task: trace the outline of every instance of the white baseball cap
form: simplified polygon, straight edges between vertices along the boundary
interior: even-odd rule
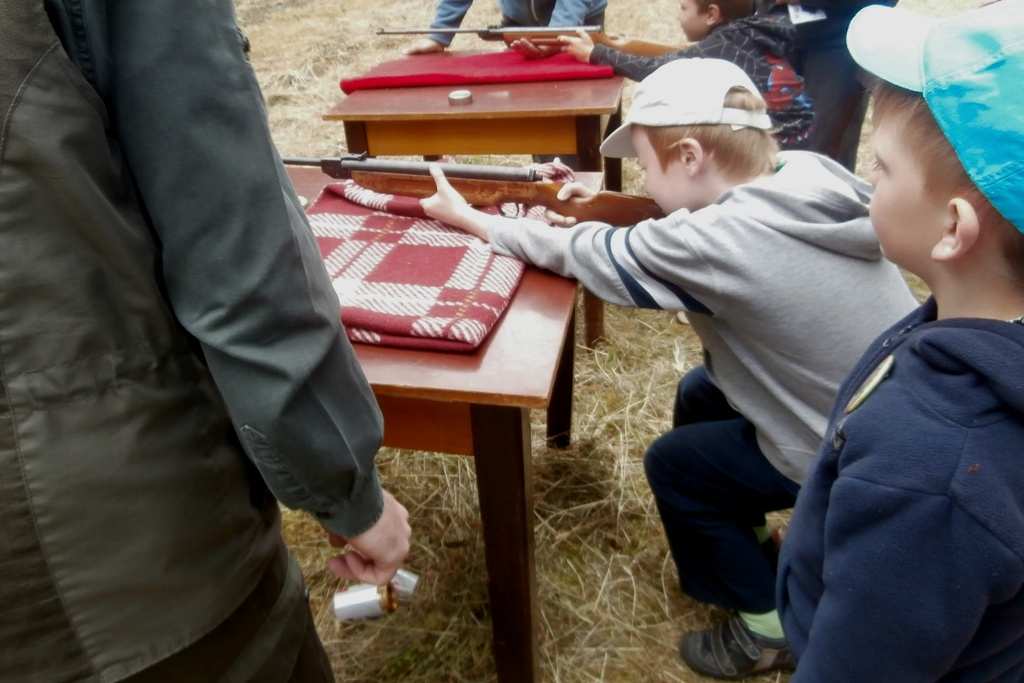
[[[699,58],[683,58],[663,65],[642,81],[634,94],[633,103],[624,123],[603,141],[600,151],[603,156],[616,158],[635,157],[637,154],[633,145],[630,128],[635,124],[653,127],[730,124],[735,129],[746,127],[767,130],[772,129],[772,122],[764,110],[755,111],[726,107],[724,101],[731,88],[742,88],[759,96],[759,90],[743,70],[735,64],[726,60]]]

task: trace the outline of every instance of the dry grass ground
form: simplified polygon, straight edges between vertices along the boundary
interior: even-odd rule
[[[668,426],[675,383],[682,373],[700,362],[700,346],[690,330],[668,314],[608,307],[608,341],[594,350],[577,352],[573,447],[564,451],[548,449],[541,439],[543,414],[534,414],[534,485],[536,552],[543,680],[552,682],[617,681],[704,681],[678,663],[675,646],[681,630],[709,625],[718,614],[679,594],[674,569],[642,471],[644,447]],[[330,614],[330,598],[339,585],[324,569],[329,552],[318,524],[301,514],[285,513],[285,536],[302,565],[310,587],[317,624],[340,681],[426,683],[494,681],[484,559],[472,462],[465,458],[384,449],[378,457],[384,483],[410,510],[415,540],[407,565],[423,576],[418,602],[387,620],[338,625]],[[282,153],[309,156],[335,153],[345,145],[340,125],[321,122],[318,116],[340,97],[337,81],[396,55],[403,41],[372,36],[376,27],[428,26],[435,0],[237,0],[240,23],[253,41],[252,61],[265,93],[273,134]],[[606,23],[624,34],[665,42],[677,41],[676,0],[611,0]],[[496,3],[480,0],[472,9],[465,25],[485,25],[497,21]],[[903,4],[942,13],[966,6],[965,0],[908,0]],[[626,190],[639,188],[636,167],[626,162]],[[462,37],[456,45],[476,46],[476,38]],[[765,676],[753,681],[783,681],[786,676]]]

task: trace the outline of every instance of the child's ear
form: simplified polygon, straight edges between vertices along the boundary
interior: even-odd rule
[[[704,16],[707,26],[715,26],[722,23],[723,17],[721,8],[716,2],[708,5],[704,13]]]
[[[691,177],[699,174],[703,167],[706,157],[706,155],[700,143],[694,138],[684,138],[675,146],[678,153],[678,159],[684,166]]]
[[[955,197],[947,204],[944,224],[941,238],[933,247],[931,255],[934,260],[942,262],[954,261],[967,255],[977,243],[980,232],[980,225],[977,213],[970,202],[960,197]]]

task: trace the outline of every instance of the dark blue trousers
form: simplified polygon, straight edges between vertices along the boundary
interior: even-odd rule
[[[713,383],[702,366],[689,372],[679,383],[674,412],[674,428],[651,443],[645,457],[646,474],[655,497],[684,593],[700,601],[747,612],[762,613],[774,610],[776,568],[772,559],[764,552],[753,529],[765,524],[765,513],[794,506],[799,486],[772,467],[758,446],[753,425],[729,405],[721,391]]]

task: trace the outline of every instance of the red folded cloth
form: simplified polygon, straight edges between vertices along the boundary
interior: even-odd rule
[[[326,267],[341,303],[341,319],[350,339],[357,342],[419,349],[468,352],[480,345],[505,310],[525,270],[521,261],[493,253],[486,243],[473,236],[425,217],[417,199],[376,193],[347,181],[328,186],[308,211],[309,219]]]
[[[469,55],[456,55],[445,53],[413,56],[379,64],[362,76],[342,80],[340,84],[344,93],[351,93],[358,90],[443,85],[458,85],[591,79],[612,77],[613,73],[611,66],[581,63],[569,54],[563,53],[541,59],[527,59],[513,49],[504,51]]]

